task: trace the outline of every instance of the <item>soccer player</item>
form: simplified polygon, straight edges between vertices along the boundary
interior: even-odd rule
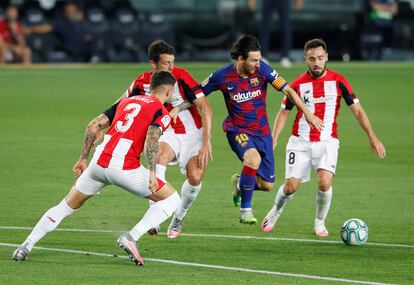
[[[327,237],[329,233],[325,226],[325,221],[330,207],[332,196],[332,182],[336,169],[339,145],[336,120],[340,106],[341,98],[343,98],[369,139],[372,151],[381,158],[385,158],[386,152],[384,146],[374,133],[367,115],[359,102],[347,80],[341,75],[326,68],[328,56],[326,43],[320,39],[312,39],[305,44],[304,48],[305,60],[308,66],[308,71],[296,78],[291,85],[300,96],[306,106],[310,110],[324,122],[324,130],[309,128],[305,121],[302,111],[298,110],[292,129],[292,134],[286,147],[286,170],[285,183],[279,188],[274,205],[262,222],[262,230],[267,233],[272,231],[285,206],[298,189],[301,182],[306,182],[310,180],[311,168],[314,167],[317,171],[318,190],[316,196],[316,215],[314,223],[314,233],[320,237]],[[275,120],[273,132],[273,148],[276,147],[278,138],[285,125],[288,116],[293,107],[290,99],[285,97],[280,110]]]
[[[168,109],[173,118],[171,125],[160,138],[160,146],[157,158],[157,173],[164,180],[167,165],[178,163],[182,172],[187,178],[181,187],[181,203],[172,220],[167,232],[168,238],[175,238],[181,235],[184,217],[200,192],[202,185],[201,180],[209,159],[212,155],[212,149],[210,141],[211,133],[211,121],[212,113],[209,105],[200,86],[186,70],[174,66],[175,61],[174,48],[165,41],[157,40],[148,47],[148,54],[151,71],[145,72],[137,77],[123,96],[148,95],[150,79],[153,73],[160,70],[171,72],[177,81]],[[157,234],[160,229],[151,229],[150,234]],[[201,111],[201,117],[198,109]]]
[[[149,208],[143,217],[130,231],[123,234],[118,238],[118,245],[127,252],[131,259],[138,265],[143,265],[144,262],[139,253],[136,243],[150,228],[158,226],[172,215],[180,203],[180,197],[174,188],[164,180],[156,176],[156,156],[158,149],[158,141],[161,134],[170,124],[171,118],[163,105],[172,95],[176,81],[174,77],[168,72],[158,72],[153,74],[150,87],[150,96],[135,96],[123,99],[115,104],[89,123],[85,135],[80,159],[73,168],[74,175],[78,178],[68,195],[57,205],[46,212],[21,246],[17,248],[13,254],[12,259],[18,261],[24,261],[37,242],[49,232],[54,230],[64,218],[70,215],[84,204],[84,202],[100,191],[105,185],[114,184],[140,197],[144,197],[155,202],[153,206]],[[97,147],[92,160],[88,167],[88,156],[99,131],[108,127],[102,143]],[[140,162],[140,156],[144,149],[144,145],[149,169],[142,166]]]
[[[321,130],[322,126],[322,121],[307,110],[297,94],[279,74],[267,64],[261,60],[261,55],[259,42],[254,36],[245,34],[240,36],[233,44],[231,51],[231,56],[236,62],[225,66],[214,72],[202,83],[204,94],[208,94],[219,89],[223,94],[229,116],[223,121],[223,128],[227,135],[228,141],[232,149],[243,163],[241,175],[233,175],[232,180],[236,188],[233,196],[234,206],[240,206],[240,223],[245,224],[253,224],[257,221],[252,212],[251,203],[253,190],[271,191],[275,180],[274,158],[272,146],[272,139],[266,111],[266,97],[267,83],[290,98],[304,114],[311,127]]]

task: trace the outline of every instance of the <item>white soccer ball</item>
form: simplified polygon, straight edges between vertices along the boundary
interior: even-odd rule
[[[347,220],[343,225],[342,225],[340,234],[343,241],[346,245],[363,245],[368,239],[368,227],[362,220],[355,218]]]

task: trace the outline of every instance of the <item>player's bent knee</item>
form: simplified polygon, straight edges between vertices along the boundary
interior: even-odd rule
[[[261,157],[259,153],[256,149],[252,148],[248,150],[247,150],[244,155],[243,158],[243,164],[249,167],[256,169],[260,166],[261,161]]]
[[[284,192],[286,195],[290,195],[294,193],[298,190],[299,186],[300,185],[296,183],[292,183],[286,182],[284,188]]]
[[[91,197],[93,197],[91,195],[87,195],[81,192],[74,187],[73,186],[70,192],[65,199],[65,200],[69,207],[73,209],[77,209],[81,207],[84,203],[87,200]]]
[[[190,185],[195,186],[199,185],[201,182],[203,174],[203,171],[188,171],[187,169],[187,179]]]
[[[318,187],[320,191],[325,192],[329,191],[329,190],[331,187],[331,183],[327,181],[321,181],[318,183]]]
[[[147,197],[147,198],[152,200],[154,201],[158,201],[163,200],[167,198],[176,192],[176,191],[172,185],[167,182],[164,186],[163,186],[156,192]]]

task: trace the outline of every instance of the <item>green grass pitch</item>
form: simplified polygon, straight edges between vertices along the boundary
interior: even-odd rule
[[[341,143],[337,175],[334,180],[334,197],[326,225],[332,234],[326,239],[317,239],[313,234],[316,185],[315,179],[304,185],[286,208],[277,228],[270,234],[261,233],[260,225],[244,226],[238,223],[238,209],[232,206],[230,176],[241,169],[241,164],[228,146],[220,125],[227,112],[220,93],[211,94],[208,99],[213,109],[213,151],[214,161],[210,162],[203,181],[203,190],[186,217],[184,231],[187,235],[171,241],[164,234],[155,238],[146,236],[140,242],[142,257],[148,260],[143,268],[134,266],[116,246],[116,239],[120,232],[131,228],[146,211],[147,202],[115,187],[109,187],[61,224],[60,229],[106,230],[102,232],[84,231],[54,231],[40,242],[37,246],[58,251],[34,249],[27,262],[19,263],[9,260],[16,244],[20,244],[31,231],[23,227],[33,227],[44,212],[63,198],[74,181],[70,170],[79,155],[85,127],[88,122],[116,100],[136,76],[147,69],[148,65],[44,66],[25,68],[18,67],[0,67],[0,284],[126,284],[130,282],[148,284],[338,284],[363,280],[368,284],[386,283],[399,284],[414,284],[414,132],[414,63],[328,63],[330,67],[346,76],[367,112],[377,134],[387,148],[387,158],[381,161],[371,153],[366,136],[343,101],[338,123]],[[271,206],[284,174],[284,150],[291,127],[290,122],[282,134],[275,152],[277,184],[271,193],[255,192],[253,206],[260,222]],[[370,228],[368,244],[361,247],[348,247],[340,242],[339,228],[344,221],[354,217],[364,220]],[[200,82],[223,63],[193,63],[178,65],[187,68]],[[272,125],[282,98],[280,93],[269,88],[267,101],[269,120]],[[305,65],[299,64],[290,69],[279,69],[279,73],[290,82],[306,69]],[[184,180],[177,167],[170,167],[167,172],[167,178],[178,190]],[[92,252],[88,254],[66,253],[63,249]],[[170,221],[161,225],[164,233]],[[165,261],[186,262],[174,264]],[[209,265],[197,268],[196,264]],[[108,254],[100,256],[94,253]]]

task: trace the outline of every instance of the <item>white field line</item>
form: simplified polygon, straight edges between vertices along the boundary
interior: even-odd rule
[[[226,239],[249,239],[258,240],[281,241],[299,242],[314,243],[339,244],[343,244],[341,241],[337,241],[317,239],[307,239],[285,238],[268,237],[248,236],[227,235],[211,234],[199,234],[183,233],[182,236],[195,237],[221,238]],[[77,229],[63,228],[59,228],[54,231],[82,232],[108,233],[121,233],[125,231],[109,230],[99,230]],[[400,244],[377,243],[373,243],[367,242],[365,245],[377,246],[382,247],[393,247],[410,248],[414,248],[414,245]],[[32,230],[32,228],[30,227],[3,226],[0,226],[0,230]],[[166,233],[162,233],[160,234],[166,235]]]
[[[145,261],[149,261],[154,262],[171,264],[178,265],[193,267],[198,267],[205,268],[222,270],[243,272],[270,275],[274,275],[299,278],[310,279],[340,282],[356,284],[381,285],[392,285],[394,284],[366,281],[356,280],[322,276],[314,275],[298,274],[272,271],[251,269],[236,267],[230,267],[226,266],[214,265],[195,263],[161,259],[153,258],[146,258]],[[88,255],[93,256],[114,257],[126,259],[129,257],[125,256],[120,256],[113,254],[76,250],[55,248],[41,247],[34,247],[34,249],[49,251],[61,252],[75,254]],[[0,246],[11,247],[18,247],[20,244],[2,243],[0,241]]]

